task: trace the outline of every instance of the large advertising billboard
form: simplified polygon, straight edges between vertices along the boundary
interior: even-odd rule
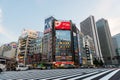
[[[54,24],[55,30],[70,30],[71,29],[70,22],[68,21],[55,21]]]
[[[54,19],[54,17],[50,17],[46,19],[45,18],[45,22],[44,33],[45,34],[51,31],[52,27],[52,22]]]

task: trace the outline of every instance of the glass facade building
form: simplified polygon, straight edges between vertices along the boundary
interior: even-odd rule
[[[112,37],[113,41],[113,44],[115,49],[116,57],[120,65],[120,33],[118,34],[117,34]]]
[[[55,60],[58,61],[72,61],[72,57],[71,46],[71,33],[68,29],[67,31],[65,30],[57,30],[55,31],[56,33],[56,45],[55,56]]]
[[[98,32],[99,38],[101,49],[101,50],[103,57],[104,60],[106,65],[115,64],[117,64],[117,62],[115,58],[113,58],[117,55],[115,55],[115,51],[113,46],[112,39],[109,27],[107,20],[103,19],[101,19],[96,22]]]
[[[95,47],[95,53],[94,57],[98,59],[101,59],[103,62],[103,59],[100,46],[98,35],[97,29],[95,21],[94,16],[91,16],[89,17],[80,23],[81,32],[86,36],[87,35],[89,35],[93,40]]]
[[[60,66],[64,64],[73,64],[71,65],[75,64],[78,65],[79,63],[79,50],[78,41],[79,31],[75,25],[74,24],[73,25],[71,21],[59,20],[54,19],[56,18],[50,17],[46,19],[45,22],[44,38],[43,39],[43,57],[42,57],[44,61],[51,63],[52,63],[57,66]],[[47,26],[49,27],[46,27]]]

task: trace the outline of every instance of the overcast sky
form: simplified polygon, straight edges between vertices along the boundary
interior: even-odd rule
[[[31,29],[39,31],[43,31],[44,27],[44,22],[45,18],[50,17],[48,16],[53,16],[57,19],[66,20],[72,20],[72,22],[76,24],[79,29],[80,27],[79,23],[88,17],[88,16],[92,15],[94,16],[96,21],[101,18],[103,18],[107,19],[110,27],[111,34],[114,35],[118,33],[120,33],[120,0],[0,0],[0,44],[8,43],[12,41],[18,41],[18,37],[20,36],[22,30],[25,29]]]

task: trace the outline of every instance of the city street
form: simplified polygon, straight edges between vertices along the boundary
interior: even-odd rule
[[[19,71],[11,71],[3,72],[0,74],[0,78],[1,80],[4,79],[17,79],[17,80],[21,79],[25,79],[29,80],[27,79],[42,80],[92,80],[90,79],[95,80],[109,80],[107,79],[112,80],[120,80],[120,69],[54,69],[50,70],[35,70]]]

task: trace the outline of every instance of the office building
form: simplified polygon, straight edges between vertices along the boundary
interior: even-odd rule
[[[78,41],[79,31],[75,25],[75,23],[74,25],[71,21],[61,20],[57,20],[53,17],[50,17],[46,19],[45,22],[44,36],[43,41],[43,52],[42,56],[43,54],[42,60],[53,64],[56,67],[60,67],[66,64],[77,65],[79,65],[80,61],[79,63],[79,50]]]
[[[84,37],[83,33],[79,31],[78,36],[79,34],[78,38],[78,42],[79,52],[79,62],[81,67],[82,65],[86,60],[85,59],[86,56],[84,52],[83,41],[83,37]]]
[[[120,33],[117,34],[112,37],[113,41],[113,44],[115,49],[116,57],[115,58],[117,59],[119,64],[120,64]]]
[[[53,25],[53,23],[54,17],[50,17],[46,19],[45,18],[45,23],[44,32],[43,43],[43,47],[42,60],[44,62],[52,62],[54,59],[54,53],[53,55],[54,52],[54,47],[55,49],[54,45],[55,45],[54,41],[55,43],[54,38]]]
[[[78,42],[81,44],[77,44],[80,46],[79,54],[80,52],[79,56],[80,54],[80,59],[79,57],[81,64],[82,62],[81,66],[87,65],[87,60],[86,53],[84,47],[84,34],[81,32],[79,32],[80,37],[78,38],[80,38]]]
[[[18,43],[17,56],[16,58],[19,64],[25,64],[23,65],[32,64],[32,60],[33,56],[34,53],[31,53],[30,51],[32,42],[30,41],[34,41],[33,40],[38,38],[39,32],[38,31],[30,30],[23,30],[22,34],[19,38]]]
[[[98,32],[99,38],[101,49],[102,54],[106,65],[117,64],[117,61],[113,58],[116,56],[115,53],[114,47],[113,47],[111,35],[108,23],[108,21],[102,18],[103,19],[98,20],[96,23]]]
[[[102,53],[101,55],[101,50],[99,40],[97,30],[95,21],[94,16],[91,16],[89,17],[80,23],[81,32],[86,36],[87,35],[88,35],[92,38],[94,42],[95,50],[94,58],[96,58],[100,60],[100,58],[103,62]]]
[[[32,58],[31,61],[32,59],[32,64],[35,69],[38,65],[39,65],[42,58],[42,44],[43,46],[42,42],[43,34],[42,32],[39,32],[39,36],[36,38],[32,40],[31,39],[30,46],[30,50],[29,51],[31,55],[32,53]],[[30,59],[30,58],[29,57],[29,59]]]

